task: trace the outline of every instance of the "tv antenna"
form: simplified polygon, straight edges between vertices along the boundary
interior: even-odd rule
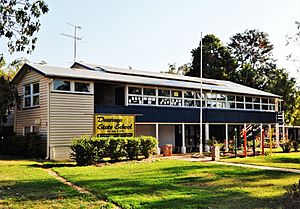
[[[82,38],[77,36],[77,29],[81,30],[82,29],[81,26],[76,25],[69,23],[65,23],[74,27],[74,35],[72,35],[61,33],[61,35],[75,39],[74,40],[74,62],[76,61],[77,47],[77,40],[80,41],[78,40],[82,40]]]

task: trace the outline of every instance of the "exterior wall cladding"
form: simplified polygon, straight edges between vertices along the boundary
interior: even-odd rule
[[[95,113],[125,114],[137,114],[136,122],[155,122],[184,123],[199,123],[199,119],[200,109],[194,108],[188,108],[166,107],[155,107],[133,106],[116,106],[112,107],[104,106],[99,106],[95,105]],[[203,108],[203,122],[206,123],[276,123],[276,112],[266,112],[246,110],[236,110],[214,109]]]

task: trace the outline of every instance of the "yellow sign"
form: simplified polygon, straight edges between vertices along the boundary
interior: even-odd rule
[[[129,115],[131,116],[125,115],[95,115],[95,127],[94,131],[96,136],[99,137],[110,137],[108,136],[117,137],[134,137],[135,127],[135,116]]]

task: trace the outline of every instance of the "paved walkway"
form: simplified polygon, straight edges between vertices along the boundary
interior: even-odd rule
[[[210,163],[218,164],[223,165],[235,166],[242,167],[253,168],[265,170],[277,171],[288,172],[300,174],[300,170],[298,169],[282,168],[266,166],[255,165],[245,164],[231,163],[227,162],[223,162],[217,161],[219,162],[214,161],[210,161]]]
[[[164,159],[171,159],[188,161],[195,162],[204,162],[217,164],[222,165],[227,165],[232,166],[243,167],[259,169],[265,170],[278,171],[295,173],[300,174],[300,170],[298,169],[282,168],[266,166],[257,165],[243,164],[226,162],[216,161],[212,161],[212,158],[210,157],[198,158],[194,158],[190,155],[173,155],[175,156],[167,157],[161,157]]]

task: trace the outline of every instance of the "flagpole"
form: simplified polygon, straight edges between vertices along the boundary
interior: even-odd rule
[[[202,132],[203,133],[202,126],[203,120],[202,122],[203,117],[203,113],[202,110],[203,112],[202,108],[203,110],[202,101],[202,83],[203,85],[202,78],[202,33],[201,31],[201,35],[200,50],[200,148],[199,146],[200,155],[203,155],[203,136]]]

